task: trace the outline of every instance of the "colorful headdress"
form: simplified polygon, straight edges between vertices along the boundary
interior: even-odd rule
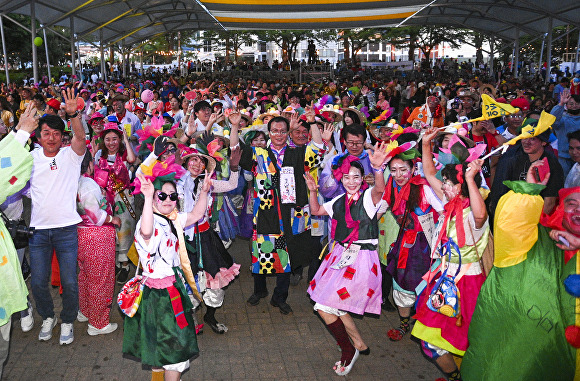
[[[400,136],[405,133],[411,133],[415,134],[420,133],[421,130],[416,128],[410,127],[402,128],[399,124],[395,124],[392,131],[390,132],[389,137],[391,141],[395,140]]]
[[[224,147],[220,148],[219,142],[217,137],[211,132],[206,131],[196,139],[196,147],[198,151],[203,154],[211,157],[218,161],[224,160],[224,154],[220,151],[222,151]]]
[[[332,161],[332,173],[335,180],[340,181],[344,174],[348,174],[351,166],[351,162],[359,161],[358,157],[351,155],[347,153],[343,153],[345,154],[335,156]],[[361,186],[362,190],[366,189],[369,185],[364,181]]]
[[[141,145],[138,154],[141,156],[147,156],[152,150],[152,146],[154,141],[157,137],[162,135],[166,136],[170,138],[174,137],[177,131],[178,123],[172,126],[168,131],[164,132],[164,122],[163,117],[160,116],[156,117],[151,117],[151,124],[143,127],[143,129],[135,132],[139,137],[139,142]]]
[[[156,160],[154,162],[151,166],[146,166],[141,164],[140,168],[146,178],[152,181],[155,189],[161,189],[162,185],[166,182],[172,181],[173,182],[181,178],[187,171],[182,166],[175,164],[175,157],[171,155],[163,162]],[[141,184],[139,179],[137,177],[132,184],[135,188],[133,194],[140,193],[140,188]]]
[[[472,148],[468,148],[464,142],[456,135],[454,134],[451,138],[447,149],[441,148],[439,154],[434,154],[439,162],[444,165],[451,164],[460,164],[469,163],[479,158],[486,149],[486,144],[477,145]]]
[[[371,122],[371,124],[379,124],[380,122],[388,120],[388,118],[394,113],[394,109],[395,108],[391,107],[386,110],[383,111],[378,117],[374,118]]]
[[[398,141],[394,140],[387,145],[386,153],[387,151],[387,159],[391,159],[396,157],[402,160],[413,160],[420,157],[420,153],[415,147],[417,143],[416,141],[407,142],[399,145]]]

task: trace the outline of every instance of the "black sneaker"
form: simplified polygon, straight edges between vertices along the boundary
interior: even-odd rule
[[[266,293],[260,294],[253,293],[247,301],[247,303],[251,306],[255,306],[259,304],[260,303],[260,299],[265,298],[268,294],[268,292],[264,292]]]
[[[117,275],[117,283],[120,284],[124,284],[128,281],[129,277],[129,266],[127,266],[121,268]]]
[[[277,307],[279,308],[281,313],[285,315],[287,315],[293,312],[292,308],[285,302],[277,302],[272,299],[271,298],[270,303],[273,307]]]
[[[291,274],[290,279],[290,285],[293,286],[297,286],[300,282],[303,277],[301,274]]]

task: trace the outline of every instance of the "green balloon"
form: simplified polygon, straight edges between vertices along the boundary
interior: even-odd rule
[[[42,46],[43,42],[43,39],[40,37],[36,37],[34,40],[34,44],[38,47]]]

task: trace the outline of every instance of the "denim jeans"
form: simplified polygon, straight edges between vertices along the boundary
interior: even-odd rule
[[[65,227],[48,229],[37,229],[29,241],[29,245],[31,272],[31,286],[38,313],[43,320],[50,317],[54,319],[54,306],[49,287],[49,283],[51,271],[51,262],[54,248],[59,263],[61,284],[63,291],[61,296],[63,306],[60,317],[63,323],[73,323],[77,317],[78,307],[77,255],[78,251],[78,245],[77,224]]]

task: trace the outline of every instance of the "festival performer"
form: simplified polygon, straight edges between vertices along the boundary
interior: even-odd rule
[[[470,345],[465,355],[461,370],[465,380],[517,379],[538,380],[567,380],[578,379],[580,321],[578,317],[580,258],[577,253],[580,248],[580,187],[561,189],[559,193],[559,203],[551,215],[543,213],[544,200],[539,193],[545,188],[550,176],[549,172],[538,181],[535,174],[537,169],[540,174],[545,163],[538,161],[530,166],[525,181],[505,181],[511,190],[501,198],[496,209],[494,224],[495,244],[494,268],[481,290],[469,333]],[[504,344],[498,346],[498,339]]]
[[[0,344],[0,379],[2,376],[4,361],[8,358],[11,323],[11,317],[13,313],[28,309],[27,302],[28,289],[22,276],[21,267],[14,244],[2,220],[0,218],[0,252],[2,256],[2,266],[0,266],[0,277],[2,285],[0,289]],[[16,133],[10,132],[0,141],[0,155],[3,161],[10,164],[0,168],[0,203],[5,202],[7,197],[19,191],[23,188],[30,177],[33,162],[31,154],[25,146],[30,135],[38,125],[38,121],[34,117],[35,110],[32,104],[29,104],[21,115]]]
[[[438,219],[439,214],[443,210],[443,206],[426,180],[416,173],[416,163],[421,155],[414,147],[417,135],[412,134],[412,141],[401,144],[395,140],[389,144],[390,151],[388,156],[390,173],[383,198],[396,219],[398,230],[397,236],[388,253],[386,270],[393,278],[393,299],[398,309],[400,324],[398,328],[389,330],[388,335],[391,341],[399,341],[410,329],[411,310],[416,301],[416,288],[429,268],[430,258],[429,243],[424,231],[427,227],[430,220],[432,224]]]
[[[440,99],[437,95],[432,95],[427,98],[427,100],[425,104],[414,109],[408,119],[402,122],[402,124],[409,123],[416,128],[420,128],[422,123],[432,127],[443,127],[445,115],[440,103]]]
[[[144,364],[153,367],[154,374],[164,380],[180,381],[181,373],[189,367],[190,360],[199,352],[196,338],[195,325],[191,311],[193,307],[186,291],[184,277],[192,288],[197,289],[187,255],[183,229],[193,225],[204,217],[207,208],[208,196],[211,186],[211,174],[206,174],[196,206],[188,213],[178,213],[177,203],[178,199],[177,189],[174,182],[183,172],[182,168],[174,164],[168,165],[157,161],[150,172],[146,167],[143,173],[137,173],[136,187],[135,192],[142,192],[145,198],[142,216],[137,224],[135,237],[136,247],[145,280],[142,299],[138,309],[133,317],[126,317],[124,324],[123,353],[136,357]]]
[[[118,216],[114,216],[100,187],[91,177],[94,173],[94,165],[91,153],[87,150],[81,166],[81,176],[79,180],[77,203],[77,209],[83,220],[78,226],[78,255],[79,273],[78,277],[79,297],[79,311],[76,319],[82,322],[88,322],[88,334],[92,336],[114,332],[117,328],[117,324],[109,320],[115,284],[115,260],[116,235],[115,227],[120,227],[122,222]]]
[[[199,291],[203,293],[203,300],[207,309],[204,320],[215,333],[222,334],[228,331],[227,325],[218,322],[215,316],[216,309],[222,306],[225,294],[224,289],[239,273],[240,265],[235,263],[217,234],[211,227],[209,222],[211,218],[213,198],[209,197],[208,207],[202,219],[195,224],[185,229],[185,235],[194,274],[203,271],[199,279],[205,279],[205,283],[198,281]],[[181,178],[177,184],[178,193],[183,200],[182,211],[186,212],[192,210],[200,198],[201,188],[207,172],[213,173],[216,167],[216,162],[214,158],[200,153],[195,149],[186,147],[181,150],[181,159],[188,172]],[[229,180],[214,180],[211,193],[217,194],[227,192],[237,187],[238,180],[240,152],[239,148],[232,151],[230,162],[231,174]]]
[[[342,182],[346,192],[321,206],[317,199],[318,185],[310,173],[304,175],[310,192],[309,199],[310,210],[313,215],[329,215],[332,219],[330,251],[324,259],[308,288],[308,292],[312,300],[316,303],[314,307],[323,320],[341,348],[342,354],[341,358],[333,367],[337,375],[345,376],[349,373],[360,354],[370,354],[370,349],[364,342],[349,312],[360,315],[365,313],[380,314],[382,298],[381,291],[381,275],[377,253],[378,233],[377,211],[384,190],[383,165],[387,158],[386,143],[376,144],[374,152],[368,154],[375,178],[375,186],[369,189],[363,181],[365,171],[359,159],[347,154],[342,155],[337,166],[333,171],[334,176]]]
[[[456,138],[449,142],[450,148],[447,153],[453,161],[442,168],[439,176],[434,166],[430,143],[438,134],[437,128],[429,128],[423,138],[423,169],[427,180],[440,199],[447,199],[444,214],[435,230],[432,249],[448,242],[451,247],[451,258],[447,265],[447,274],[457,274],[454,282],[457,288],[457,312],[454,318],[440,312],[436,312],[428,307],[427,302],[438,279],[436,270],[425,275],[429,284],[419,298],[417,305],[416,321],[411,334],[420,339],[424,353],[434,361],[446,375],[449,381],[461,380],[461,375],[452,355],[463,356],[469,344],[467,335],[479,292],[485,279],[479,260],[488,243],[489,227],[485,205],[479,190],[481,179],[480,171],[483,161],[477,158],[481,152],[481,145],[474,149],[468,149]],[[445,162],[440,153],[439,162]],[[459,248],[459,252],[453,247],[455,243]],[[433,302],[434,307],[439,305]]]
[[[130,147],[126,131],[115,122],[110,121],[105,124],[101,137],[100,150],[95,153],[95,170],[94,179],[105,192],[108,205],[114,215],[120,218],[121,224],[117,231],[117,282],[123,284],[128,280],[129,266],[127,254],[133,242],[135,222],[134,200],[127,188],[130,183],[130,175],[127,166],[136,162],[136,155]]]

